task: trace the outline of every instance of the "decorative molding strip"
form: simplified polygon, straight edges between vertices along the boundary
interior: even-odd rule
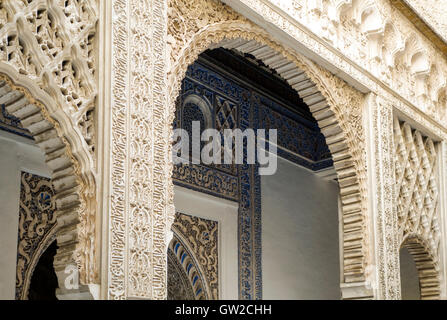
[[[408,123],[400,121],[396,116],[394,120],[395,158],[396,178],[395,188],[398,223],[399,229],[397,233],[401,246],[406,246],[414,258],[419,274],[420,289],[422,299],[439,299],[441,294],[440,281],[440,252],[442,251],[440,218],[439,213],[439,199],[438,172],[437,167],[439,146],[430,138],[425,136],[419,131],[413,128]]]
[[[110,200],[108,240],[109,256],[107,263],[108,280],[106,296],[111,299],[143,298],[148,299],[166,299],[167,291],[167,273],[166,266],[168,246],[167,240],[175,212],[173,202],[171,127],[174,114],[169,112],[167,107],[166,61],[167,43],[166,39],[167,19],[167,3],[162,0],[113,0],[111,5],[112,9],[111,62],[112,73],[111,86],[111,138],[108,142],[111,151],[110,174]]]
[[[371,218],[371,227],[367,233],[375,236],[371,250],[375,251],[375,270],[371,270],[375,275],[375,295],[377,299],[397,300],[401,298],[400,285],[399,252],[398,225],[395,198],[395,165],[393,156],[395,148],[393,137],[393,107],[380,97],[377,97],[374,93],[370,93],[365,101],[366,124],[368,128],[368,141],[369,195]]]

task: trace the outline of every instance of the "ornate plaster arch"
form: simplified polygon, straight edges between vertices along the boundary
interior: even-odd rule
[[[436,300],[440,299],[441,291],[441,285],[439,263],[437,260],[437,254],[433,253],[429,244],[427,244],[425,240],[421,239],[418,235],[411,234],[406,236],[401,245],[401,247],[406,247],[413,258],[415,262],[418,273],[421,300]]]
[[[23,127],[29,130],[35,141],[45,154],[45,160],[52,173],[52,182],[55,194],[54,198],[57,218],[56,230],[59,247],[54,263],[56,272],[58,276],[60,288],[63,288],[65,276],[65,267],[70,264],[75,264],[79,267],[81,283],[94,282],[97,277],[93,252],[95,248],[91,241],[94,225],[95,187],[95,176],[90,165],[88,151],[84,148],[82,139],[74,129],[72,123],[65,113],[60,110],[52,98],[42,90],[26,75],[21,75],[4,63],[0,61],[0,103],[5,105],[8,112],[19,119]]]
[[[19,101],[9,101],[14,104],[8,111],[20,118],[23,126],[31,131],[37,143],[47,155],[47,163],[53,171],[53,181],[56,193],[58,216],[58,224],[61,231],[58,237],[59,249],[55,260],[56,270],[61,268],[63,276],[64,265],[76,262],[79,268],[81,283],[99,283],[99,276],[95,225],[96,197],[95,138],[94,117],[97,89],[97,78],[95,74],[97,63],[96,27],[98,18],[98,4],[96,0],[65,1],[29,0],[13,1],[7,0],[0,3],[0,72],[2,81],[7,81],[8,91],[17,92]],[[16,94],[10,95],[14,100]]]
[[[168,98],[169,122],[174,121],[175,101],[188,66],[198,58],[199,54],[207,49],[221,46],[253,55],[275,70],[287,80],[309,106],[325,137],[333,158],[339,181],[343,215],[343,283],[364,283],[367,278],[366,266],[369,258],[368,249],[366,214],[366,200],[365,181],[366,177],[365,156],[365,139],[362,124],[362,114],[361,105],[364,99],[363,95],[332,74],[292,50],[272,41],[269,34],[222,3],[211,0],[187,1],[171,0],[168,9],[168,43],[170,51],[170,66],[168,74],[169,93]],[[254,262],[248,261],[247,269],[247,273],[255,272]],[[171,195],[173,195],[172,181],[169,186]],[[261,274],[259,269],[255,276],[258,280]],[[242,276],[239,282],[249,281]],[[249,243],[247,247],[253,247],[253,243]],[[170,217],[171,223],[174,217]]]

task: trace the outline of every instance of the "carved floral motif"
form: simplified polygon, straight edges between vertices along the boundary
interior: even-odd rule
[[[396,92],[419,108],[423,112],[442,124],[447,120],[443,114],[447,106],[440,100],[440,95],[447,90],[447,61],[444,54],[422,33],[400,12],[398,8],[392,5],[393,1],[382,0],[378,1],[364,0],[355,1],[349,0],[311,1],[299,7],[290,8],[289,1],[269,0],[278,8],[273,15],[271,10],[267,10],[266,3],[258,0],[241,0],[241,2],[258,12],[268,21],[272,22],[282,28],[288,28],[280,16],[286,13],[301,24],[320,36],[331,46],[383,82],[392,90]],[[425,81],[437,83],[436,87],[427,87]],[[436,68],[444,70],[440,73],[434,72]],[[400,57],[404,57],[404,61],[399,61]]]

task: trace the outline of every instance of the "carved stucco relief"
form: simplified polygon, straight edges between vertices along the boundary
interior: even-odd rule
[[[95,136],[94,119],[96,99],[96,40],[97,4],[95,0],[69,1],[55,0],[50,1],[36,0],[5,0],[0,3],[0,72],[7,75],[1,79],[6,82],[1,93],[2,99],[7,111],[20,119],[22,126],[30,131],[36,142],[46,154],[46,162],[53,172],[58,221],[61,232],[58,236],[60,245],[55,261],[56,268],[62,275],[66,264],[75,263],[79,266],[81,283],[98,283],[99,279],[97,242],[95,230],[95,191]]]
[[[394,121],[395,161],[395,188],[398,225],[398,237],[400,246],[406,246],[416,262],[416,266],[419,271],[419,280],[422,299],[439,299],[441,291],[440,286],[440,274],[439,269],[441,246],[441,227],[439,213],[438,153],[440,147],[438,143],[412,127],[409,123],[401,121],[396,117]]]
[[[368,136],[370,176],[369,186],[370,204],[374,213],[371,222],[373,226],[371,236],[375,238],[374,246],[375,266],[377,299],[401,299],[399,250],[404,246],[408,248],[414,259],[419,273],[419,279],[422,299],[439,299],[441,294],[441,286],[439,269],[441,246],[441,228],[439,216],[439,194],[437,162],[438,143],[396,116],[393,104],[388,100],[370,93],[366,101]]]
[[[62,287],[66,276],[65,269],[68,265],[78,265],[82,279],[92,282],[96,281],[98,271],[94,254],[95,250],[92,239],[92,230],[94,218],[94,211],[85,210],[87,204],[94,202],[94,195],[90,189],[84,187],[89,185],[89,176],[93,172],[85,171],[85,167],[86,153],[74,146],[80,146],[79,137],[73,134],[69,122],[64,113],[57,113],[57,107],[52,103],[52,99],[30,83],[18,77],[13,80],[20,85],[15,84],[8,76],[0,73],[0,102],[8,113],[20,120],[22,126],[34,139],[45,155],[45,161],[52,173],[52,180],[57,221],[57,233],[59,248],[54,264],[60,287]]]
[[[167,2],[158,0],[115,0],[110,4],[113,18],[111,37],[111,100],[110,111],[111,115],[110,166],[110,198],[108,224],[109,241],[108,245],[109,257],[107,263],[108,275],[106,296],[110,299],[126,299],[132,297],[152,299],[166,299],[167,272],[166,267],[169,231],[174,218],[172,171],[170,139],[173,116],[167,110],[166,58]]]
[[[57,101],[61,108],[71,116],[78,129],[82,134],[90,151],[94,153],[94,113],[96,90],[95,70],[96,66],[95,37],[97,17],[97,5],[95,1],[66,1],[54,0],[49,2],[40,0],[31,1],[3,1],[0,8],[6,18],[1,24],[0,35],[0,55],[1,61],[14,67],[17,72],[30,78]]]
[[[53,241],[55,237],[56,226],[55,203],[53,198],[54,193],[50,179],[45,178],[25,172],[21,172],[21,179],[18,238],[17,270],[16,283],[16,299],[21,300],[28,298],[28,292],[33,272],[36,265],[41,255]]]
[[[380,299],[395,300],[401,298],[400,287],[399,256],[398,226],[395,202],[394,152],[393,129],[393,108],[392,103],[370,92],[365,102],[365,124],[368,129],[368,154],[369,198],[371,209],[371,216],[370,220],[371,226],[369,237],[374,239],[371,248],[373,252],[375,269],[371,270],[375,279],[373,288],[375,289],[375,298]]]
[[[161,298],[165,297],[166,269],[166,235],[174,216],[170,156],[170,128],[174,113],[174,101],[187,65],[195,60],[200,52],[226,38],[252,39],[272,47],[302,68],[324,93],[341,126],[355,164],[354,169],[358,185],[355,192],[364,213],[365,203],[364,180],[365,166],[360,107],[362,95],[323,69],[270,41],[266,33],[226,6],[212,1],[173,1],[168,7],[166,1],[116,1],[112,2],[115,16],[112,28],[113,55],[112,104],[113,157],[110,231],[114,238],[110,243],[110,297],[120,298],[130,296]],[[73,153],[50,151],[53,166],[63,155],[74,167],[67,176],[68,165],[61,169],[59,178],[73,179],[71,191],[64,189],[65,183],[60,183],[61,224],[76,225],[75,219],[81,221],[75,232],[69,231],[64,238],[67,242],[79,241],[77,252],[82,282],[96,282],[98,278],[95,237],[95,218],[94,133],[93,120],[96,95],[95,54],[95,36],[98,4],[94,1],[76,1],[10,0],[0,3],[0,65],[3,72],[32,80],[55,101],[61,111],[54,108],[44,116],[54,127],[63,144],[74,149]],[[328,40],[344,38],[359,46],[351,50],[343,47],[343,53],[360,52],[351,58],[363,66],[370,66],[371,72],[407,99],[440,121],[445,118],[446,88],[446,60],[405,20],[384,0],[375,5],[361,1],[352,6],[350,2],[306,5],[291,1],[298,18],[316,19],[318,23],[309,24],[321,28]],[[429,119],[400,102],[395,104],[421,123],[432,124]],[[332,33],[329,23],[334,7],[339,24],[338,32]],[[258,12],[269,21],[273,20],[271,12],[258,7]],[[67,246],[66,257],[60,254],[61,261],[69,261],[74,249]],[[167,42],[170,53],[169,66],[164,65]],[[124,277],[127,263],[130,271],[129,286]],[[133,231],[129,239],[125,233],[128,222]],[[171,24],[167,19],[167,10],[176,20]],[[360,222],[360,234],[364,234],[366,226]],[[40,143],[44,145],[48,138],[42,135]],[[360,270],[364,268],[365,259],[362,255]],[[441,125],[435,130],[445,136]],[[381,17],[396,17],[392,22]],[[411,87],[398,85],[407,81]],[[168,67],[170,80],[165,80]],[[167,95],[166,82],[170,91]]]
[[[335,65],[351,75],[353,70],[352,60],[359,70],[366,71],[428,115],[444,126],[446,105],[442,97],[447,91],[447,60],[444,54],[413,25],[399,10],[386,0],[374,1],[367,0],[353,1],[349,0],[313,1],[302,3],[296,1],[260,0],[226,0],[229,4],[238,6],[242,3],[290,35],[300,40]],[[308,28],[324,40],[323,45],[314,43],[311,39],[306,39],[306,33],[298,34],[295,26],[290,22],[294,20]],[[364,84],[375,81],[368,74],[358,74],[357,79]],[[336,52],[347,58],[348,64],[339,59]],[[377,84],[367,86],[372,90]],[[329,46],[336,51],[328,50]]]
[[[193,287],[187,273],[183,267],[181,263],[181,259],[179,259],[171,248],[168,251],[168,262],[167,271],[168,275],[167,286],[167,300],[196,300]]]

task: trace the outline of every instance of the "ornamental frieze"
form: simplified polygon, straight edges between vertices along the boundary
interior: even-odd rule
[[[339,0],[323,1],[319,0],[302,2],[294,0],[289,1],[269,0],[243,0],[239,1],[227,0],[228,5],[238,5],[242,3],[261,15],[264,19],[273,23],[289,34],[298,38],[302,38],[291,25],[293,20],[297,21],[303,28],[309,30],[324,40],[323,48],[335,48],[339,55],[343,55],[361,69],[367,72],[432,118],[442,125],[446,119],[445,111],[447,107],[445,96],[447,88],[447,65],[446,52],[442,52],[423,34],[389,1],[384,0],[376,1],[363,0],[359,1],[347,1]],[[320,52],[321,48],[314,47],[314,52]]]

